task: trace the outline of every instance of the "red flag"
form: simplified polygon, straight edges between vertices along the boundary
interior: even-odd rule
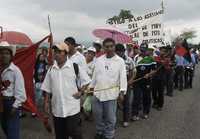
[[[48,118],[46,117],[37,110],[37,106],[35,104],[33,98],[34,100],[34,89],[33,78],[34,68],[36,60],[36,55],[37,49],[42,42],[51,37],[49,35],[37,43],[27,48],[23,48],[18,50],[14,58],[14,62],[21,70],[24,77],[25,82],[25,86],[27,98],[27,100],[23,106],[25,109],[33,113],[36,113],[37,115],[43,122],[48,131],[51,132],[51,128],[48,124]]]

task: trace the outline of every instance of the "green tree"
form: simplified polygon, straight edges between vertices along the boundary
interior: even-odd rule
[[[133,18],[133,15],[132,15],[130,10],[127,10],[121,9],[120,13],[118,14],[120,15],[116,15],[111,18],[110,17],[107,21],[108,24],[114,24],[121,23],[125,22],[125,19],[128,19]]]
[[[196,37],[196,31],[194,30],[190,30],[186,31],[183,31],[180,35],[181,40],[182,39],[187,39],[185,40],[189,39],[192,39]]]
[[[124,10],[122,9],[119,14],[119,18],[124,19],[134,18],[133,17],[133,15],[132,15],[130,10]]]

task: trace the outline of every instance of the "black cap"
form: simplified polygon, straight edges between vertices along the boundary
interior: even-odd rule
[[[115,52],[116,51],[124,52],[125,50],[125,48],[123,44],[116,44],[115,48]]]
[[[66,38],[65,38],[64,42],[66,43],[67,42],[72,45],[76,47],[79,45],[77,44],[75,39],[72,37],[68,37]]]

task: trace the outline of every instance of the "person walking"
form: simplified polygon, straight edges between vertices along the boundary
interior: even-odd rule
[[[127,81],[126,68],[125,63],[123,59],[116,55],[115,50],[115,42],[112,38],[108,38],[103,41],[103,46],[105,50],[105,54],[100,57],[96,59],[94,72],[91,84],[90,85],[91,90],[94,90],[93,104],[92,102],[94,116],[96,121],[96,134],[95,139],[114,139],[115,136],[116,118],[117,102],[118,96],[122,102],[127,89]],[[99,91],[95,91],[96,90],[101,90]]]
[[[55,60],[53,66],[49,68],[41,88],[45,93],[45,104],[44,106],[45,112],[49,112],[49,102],[51,97],[51,106],[53,117],[55,131],[56,139],[69,139],[70,136],[73,139],[83,139],[80,124],[80,98],[82,95],[87,86],[90,82],[90,80],[85,72],[82,72],[82,71],[77,64],[74,64],[71,60],[67,58],[67,55],[69,51],[69,46],[64,43],[63,43],[53,46]],[[77,74],[78,74],[81,85],[81,89],[78,89],[76,79],[77,81]]]
[[[117,44],[115,50],[117,55],[121,57],[124,61],[126,65],[126,71],[127,75],[128,87],[124,100],[123,107],[123,125],[124,127],[128,127],[129,123],[130,109],[130,105],[131,97],[133,94],[133,89],[131,81],[133,81],[134,77],[135,71],[134,63],[132,58],[127,56],[126,54],[125,56],[125,47],[121,44]]]
[[[7,138],[8,139],[20,139],[20,124],[19,107],[26,101],[27,97],[25,91],[24,79],[21,71],[12,61],[14,56],[16,52],[16,48],[15,46],[11,46],[6,42],[1,42],[0,45],[0,57],[2,66],[1,77],[2,81],[8,81],[9,85],[5,90],[1,92],[3,97],[3,111],[2,116],[0,121],[2,121],[2,128]]]

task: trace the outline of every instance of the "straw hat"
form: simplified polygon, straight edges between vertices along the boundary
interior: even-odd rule
[[[69,46],[65,43],[60,43],[53,46],[57,48],[60,49],[58,50],[69,52]]]

